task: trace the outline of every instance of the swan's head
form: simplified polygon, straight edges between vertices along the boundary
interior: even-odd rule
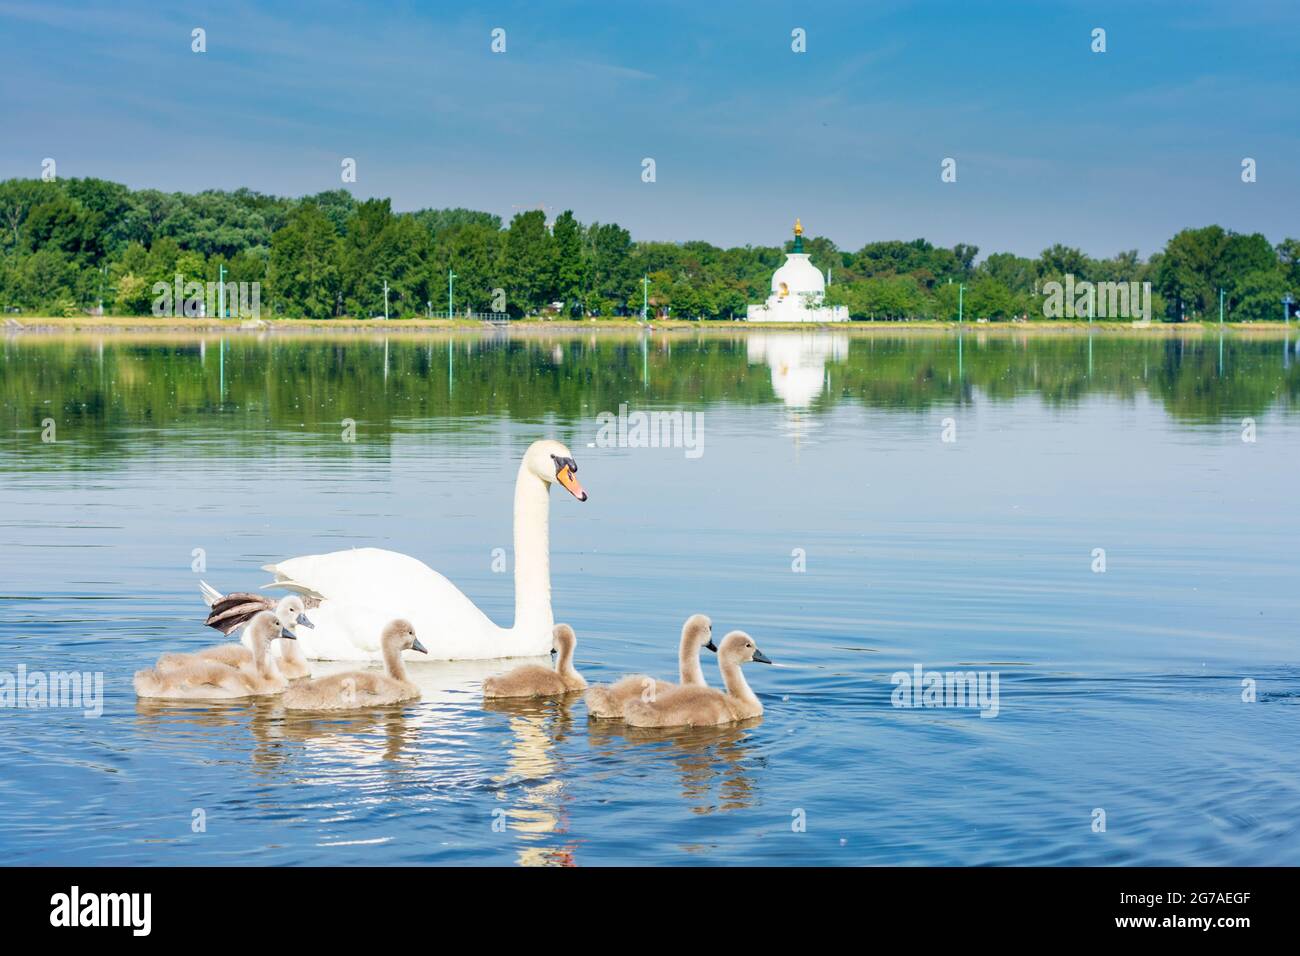
[[[280,600],[276,607],[276,613],[280,620],[285,623],[288,628],[295,631],[298,626],[304,626],[314,630],[314,626],[306,616],[304,600],[297,595],[289,595]]]
[[[394,646],[399,650],[414,650],[418,652],[428,654],[427,650],[420,642],[416,636],[414,628],[410,622],[403,619],[397,619],[388,623],[382,632],[381,641],[384,647]]]
[[[715,652],[719,649],[712,640],[712,626],[711,619],[705,614],[694,614],[685,621],[682,630],[682,643],[697,653],[701,647]]]
[[[557,482],[580,501],[587,501],[588,495],[576,478],[578,466],[569,448],[561,442],[553,440],[540,440],[533,443],[524,454],[523,467],[548,485]]]
[[[733,631],[728,634],[720,644],[718,652],[720,661],[740,663],[753,662],[772,664],[771,660],[759,650],[751,637],[743,631]]]

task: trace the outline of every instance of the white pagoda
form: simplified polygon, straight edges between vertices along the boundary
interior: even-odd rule
[[[797,218],[794,228],[795,239],[793,251],[787,254],[786,261],[771,277],[771,294],[765,303],[748,305],[747,320],[755,322],[821,323],[849,321],[847,306],[824,306],[825,280],[821,272],[811,264],[809,255],[803,252],[802,226]]]

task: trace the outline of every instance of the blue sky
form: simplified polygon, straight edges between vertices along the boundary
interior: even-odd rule
[[[90,175],[169,190],[240,187],[294,196],[339,187],[341,158],[358,160],[357,196],[392,196],[396,208],[467,206],[509,216],[519,207],[572,208],[581,220],[618,221],[638,238],[772,245],[784,240],[794,218],[849,250],[875,240],[917,238],[1031,255],[1059,240],[1100,256],[1135,247],[1148,256],[1180,228],[1213,223],[1277,240],[1300,234],[1300,6],[1294,0],[1059,2],[631,3],[213,3],[66,3],[61,0],[0,0],[0,177],[39,175],[42,158],[54,157],[61,176]],[[1258,163],[1258,182],[1242,184],[1239,163],[1248,155]],[[1107,53],[1090,52],[1092,28],[1107,29]],[[957,159],[957,183],[940,182],[940,161]],[[207,54],[189,50],[194,27],[207,30]],[[791,29],[806,29],[807,53],[791,52]],[[655,158],[657,182],[641,182],[642,158]],[[490,32],[506,29],[506,53],[492,54]]]

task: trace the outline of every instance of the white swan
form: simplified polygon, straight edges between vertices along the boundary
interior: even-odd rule
[[[556,440],[535,441],[524,454],[517,474],[514,503],[515,619],[512,628],[497,625],[448,579],[412,556],[375,548],[362,548],[288,559],[265,567],[277,579],[266,587],[286,588],[321,601],[310,612],[314,631],[298,635],[306,657],[319,660],[373,660],[381,653],[378,636],[393,617],[408,619],[427,643],[429,660],[462,660],[546,655],[551,651],[553,622],[550,588],[548,515],[550,486],[556,481],[581,502],[588,497],[576,478],[578,467],[567,447]]]

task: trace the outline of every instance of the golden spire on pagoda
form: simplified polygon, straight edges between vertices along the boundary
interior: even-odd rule
[[[803,232],[803,229],[799,218],[797,218],[794,227],[794,234],[797,236],[801,236]]]

